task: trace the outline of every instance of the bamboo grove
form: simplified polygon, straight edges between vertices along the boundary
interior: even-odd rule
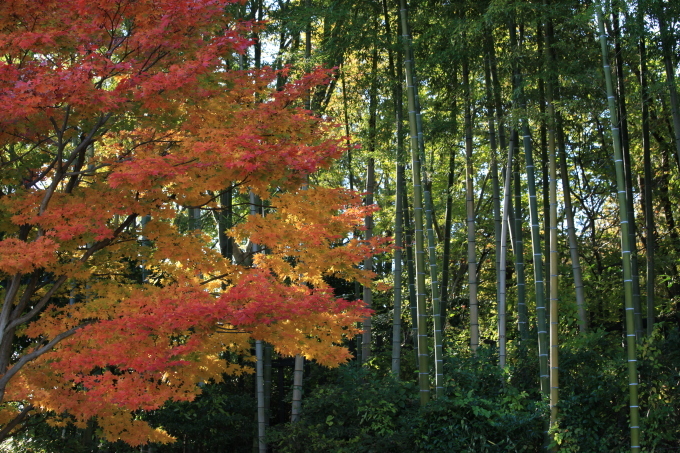
[[[573,339],[599,331],[620,333],[626,351],[619,377],[628,390],[628,431],[631,451],[640,451],[640,415],[644,408],[639,401],[638,345],[677,322],[677,246],[674,201],[680,158],[677,95],[677,7],[662,1],[544,2],[442,2],[315,2],[305,5],[286,4],[297,16],[273,6],[272,17],[284,30],[290,17],[303,17],[312,24],[312,62],[336,66],[340,83],[317,91],[312,109],[346,120],[349,133],[363,146],[323,178],[363,189],[382,208],[373,220],[372,233],[394,236],[398,249],[375,264],[379,277],[395,286],[391,297],[373,295],[373,308],[392,319],[382,327],[386,340],[378,338],[373,319],[371,351],[365,340],[357,361],[376,366],[377,355],[390,353],[392,374],[404,378],[404,360],[417,372],[421,405],[444,395],[443,357],[465,349],[473,354],[482,345],[494,347],[498,366],[505,368],[509,354],[537,361],[536,381],[550,406],[545,444],[558,449],[561,399],[559,375],[576,371],[560,369],[560,350]]]
[[[374,274],[374,286],[328,280],[338,297],[363,300],[372,312],[353,328],[363,331],[346,344],[353,356],[343,376],[320,370],[297,354],[289,361],[266,341],[253,342],[253,376],[234,377],[228,392],[253,394],[248,444],[238,451],[280,452],[331,451],[678,451],[680,434],[680,266],[680,103],[676,78],[680,61],[680,3],[661,0],[457,0],[250,0],[238,5],[238,16],[255,24],[250,52],[232,58],[240,70],[273,66],[279,87],[318,66],[332,69],[328,82],[305,88],[304,107],[307,114],[342,123],[336,130],[349,151],[329,168],[310,174],[300,190],[324,185],[362,191],[367,208],[363,224],[350,235],[367,240],[391,238],[393,248],[363,260],[357,267]],[[214,236],[222,254],[239,263],[244,253],[224,232],[249,215],[271,216],[267,203],[235,188],[219,194],[225,215],[198,209],[180,214],[179,221]],[[338,408],[350,390],[369,396],[383,385],[395,394],[357,403],[352,416]],[[465,421],[480,418],[500,429],[498,445],[466,430]],[[322,385],[331,379],[345,380],[333,392]],[[204,392],[217,402],[221,397],[208,384]],[[397,426],[400,412],[408,410],[411,418]],[[421,438],[400,438],[397,433],[421,433]],[[489,401],[502,401],[503,409],[485,405]],[[354,423],[360,431],[342,437]],[[496,400],[474,393],[483,389]],[[253,241],[247,253],[259,252]]]

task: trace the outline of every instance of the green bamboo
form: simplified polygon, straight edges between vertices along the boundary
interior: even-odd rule
[[[563,191],[563,195],[565,216],[567,220],[567,230],[574,283],[577,308],[578,312],[579,327],[580,333],[584,333],[588,330],[588,325],[585,307],[585,300],[584,287],[578,250],[578,246],[571,198],[569,175],[566,157],[566,149],[563,130],[561,123],[561,118],[559,113],[557,117],[558,128],[557,135],[560,158],[560,168]]]
[[[267,446],[265,438],[266,430],[266,410],[264,384],[264,367],[263,369],[264,360],[263,341],[257,339],[255,343],[256,353],[256,385],[257,403],[258,437],[258,449],[260,453],[267,453]]]
[[[297,354],[294,359],[293,391],[292,396],[291,423],[296,423],[300,421],[302,393],[303,380],[304,362],[304,356]]]
[[[636,349],[636,342],[632,288],[631,251],[629,236],[623,163],[623,159],[618,128],[618,117],[611,72],[609,63],[607,38],[605,32],[601,2],[597,0],[596,5],[596,12],[602,56],[602,61],[606,86],[614,151],[614,160],[616,172],[619,209],[619,213],[621,220],[621,235],[626,323],[626,338],[628,362],[629,400],[629,413],[631,448],[631,453],[640,452],[639,436],[640,438],[638,395],[638,383]]]
[[[408,201],[408,196],[406,188],[406,178],[403,179],[404,186],[404,190],[402,194],[403,201],[402,201],[404,229],[404,241],[406,254],[407,274],[409,293],[409,305],[411,317],[411,323],[412,337],[414,342],[414,346],[416,366],[418,366],[418,330],[417,323],[418,319],[417,312],[417,293],[415,279],[415,274],[413,250],[413,240],[412,225]],[[405,171],[402,165],[401,172]]]
[[[511,197],[511,178],[507,176],[510,175],[515,145],[515,134],[513,133],[509,142],[506,167],[505,172],[506,176],[504,182],[503,207],[500,242],[501,243],[500,266],[500,277],[499,281],[500,291],[498,295],[498,325],[499,347],[499,366],[504,369],[506,360],[506,274],[507,252],[507,235],[510,225],[509,218],[509,214],[512,208],[510,203]]]
[[[403,160],[404,156],[403,115],[402,87],[395,68],[393,52],[390,46],[388,53],[389,72],[392,82],[392,93],[395,119],[396,141],[396,183],[395,206],[395,243],[397,247],[394,252],[394,291],[392,345],[392,374],[398,379],[400,375],[401,339],[402,282],[403,240],[403,193],[405,188]],[[391,45],[393,39],[390,20],[388,11],[387,0],[382,0],[383,12],[385,23],[385,32]]]
[[[523,141],[525,157],[525,163],[527,174],[527,183],[529,194],[529,205],[531,228],[532,251],[536,306],[539,361],[539,373],[541,390],[545,397],[549,395],[548,343],[547,332],[544,282],[543,277],[543,254],[541,248],[541,244],[535,176],[535,169],[528,123],[527,119],[523,117],[522,122]]]
[[[550,242],[549,235],[550,227],[549,223],[550,219],[549,182],[547,132],[547,116],[546,105],[545,82],[544,78],[539,78],[538,84],[539,104],[539,112],[541,119],[539,131],[540,137],[540,152],[541,182],[544,242],[545,242],[543,268],[549,271],[549,258]],[[543,29],[548,27],[546,21],[546,27],[539,25],[538,27],[541,38],[537,40],[537,44],[539,55],[546,66],[551,67],[547,64],[550,60],[548,50],[544,49],[544,44],[549,41],[548,32]],[[545,294],[544,292],[544,300],[549,300],[550,288],[550,280],[549,278],[544,281]],[[542,3],[547,7],[547,0]]]
[[[266,431],[266,412],[264,366],[264,342],[260,340],[255,340],[256,362],[256,377],[255,382],[256,388],[257,410],[257,422],[258,430],[257,439],[258,451],[261,453],[267,453],[267,444],[265,439]],[[251,191],[249,195],[250,199],[250,212],[252,216],[259,213],[258,205],[260,204],[257,196]],[[252,252],[257,253],[259,250],[258,244],[254,244]]]
[[[492,193],[494,224],[494,246],[496,281],[496,297],[500,292],[500,275],[501,223],[500,192],[498,172],[498,147],[496,138],[493,90],[491,78],[491,59],[493,43],[491,31],[487,31],[487,57],[484,61],[485,65],[485,79],[487,120],[489,133],[489,142],[491,153]]]
[[[559,344],[558,333],[559,327],[558,302],[559,254],[557,248],[558,233],[557,220],[557,185],[554,107],[552,96],[552,88],[549,80],[547,87],[548,137],[549,181],[550,216],[550,247],[549,266],[550,284],[549,313],[550,327],[549,331],[550,345],[549,361],[550,367],[550,423],[553,428],[557,422],[559,395],[559,373],[558,352]]]
[[[423,203],[421,165],[419,153],[418,134],[416,115],[415,88],[413,84],[413,62],[410,49],[410,41],[406,0],[400,0],[400,14],[402,26],[402,36],[404,51],[405,78],[406,78],[412,166],[414,223],[415,243],[415,259],[417,311],[418,325],[418,360],[420,401],[421,405],[427,404],[430,398],[429,379],[429,355],[427,341],[427,327],[424,243],[423,224]]]
[[[267,429],[270,423],[271,413],[271,403],[272,381],[272,367],[273,345],[270,343],[264,342],[264,361],[263,365],[264,381],[264,389],[265,417],[265,425]]]
[[[658,20],[661,37],[661,45],[665,71],[666,75],[666,83],[670,99],[673,128],[673,133],[677,159],[680,167],[680,102],[678,101],[677,86],[675,80],[675,68],[673,62],[673,36],[669,29],[665,16],[665,3],[659,0],[658,5],[659,10],[656,15]]]
[[[469,296],[470,318],[470,348],[475,353],[479,345],[479,329],[477,289],[476,235],[475,226],[474,190],[473,181],[474,176],[472,162],[473,152],[470,85],[469,68],[467,59],[463,59],[463,82],[465,109],[465,139],[466,161],[466,202],[467,224],[468,276]]]
[[[550,427],[555,428],[557,423],[559,396],[559,357],[558,353],[559,343],[558,333],[559,327],[558,305],[559,269],[559,253],[557,249],[558,232],[557,207],[557,179],[556,146],[554,92],[554,86],[553,75],[548,75],[545,85],[547,116],[548,151],[549,197],[550,210],[549,215],[550,244],[549,249],[549,273],[550,277],[549,300],[549,321],[550,325],[549,332],[550,349],[549,356],[550,378],[550,393],[549,397],[550,413]],[[551,57],[552,48],[551,37],[551,22],[547,21],[545,34],[547,67],[550,68],[553,61]]]
[[[450,151],[449,158],[448,180],[447,181],[445,222],[443,239],[444,245],[442,261],[443,262],[442,271],[441,296],[441,318],[443,326],[442,329],[445,330],[446,320],[446,316],[450,291],[449,287],[450,273],[450,268],[449,264],[451,252],[451,233],[453,217],[453,193],[455,161],[455,152],[453,146]],[[454,113],[456,110],[456,106],[454,101],[453,107]]]
[[[509,213],[513,221],[511,225],[514,229],[512,232],[512,238],[513,250],[515,258],[515,266],[517,285],[517,295],[518,329],[522,340],[528,339],[528,315],[526,307],[525,294],[525,283],[523,249],[522,219],[521,196],[521,182],[519,170],[519,157],[518,155],[512,168],[508,163],[508,171],[514,167],[513,180],[514,178],[514,209],[511,208]],[[520,94],[522,93],[522,78],[518,64],[518,59],[514,57],[512,65],[512,71],[513,75],[512,79],[513,93],[512,101],[514,106],[523,102],[523,98]],[[513,19],[509,27],[510,44],[513,51],[519,53],[519,46],[516,34],[516,25]],[[513,129],[513,142],[516,147],[519,147],[517,132]]]
[[[363,320],[362,351],[361,363],[365,363],[371,358],[371,346],[372,324],[371,315],[367,315]],[[373,204],[373,193],[375,182],[375,162],[373,158],[369,158],[367,167],[366,192],[365,205],[369,206]],[[364,236],[366,240],[371,240],[373,231],[373,220],[372,215],[365,216],[365,227]],[[367,307],[372,307],[372,288],[368,285],[363,286],[363,300]],[[367,257],[364,261],[364,270],[373,271],[373,257]]]
[[[431,209],[432,203],[430,191],[426,190],[424,195],[426,200],[426,218],[428,242],[428,250],[431,284],[433,319],[433,330],[435,369],[435,394],[438,399],[444,396],[443,356],[443,349],[442,345],[443,339],[442,329],[441,306],[436,258],[436,253],[434,235],[432,226],[433,222]]]
[[[433,204],[431,196],[429,179],[427,169],[421,111],[415,71],[415,63],[411,46],[409,46],[412,84],[414,88],[415,114],[418,149],[421,169],[425,216],[425,224],[427,235],[427,242],[430,276],[430,285],[432,300],[433,324],[435,383],[435,394],[438,398],[444,396],[443,377],[443,349],[442,344],[443,340],[441,314],[441,305],[436,254],[436,245],[433,224]],[[410,32],[406,28],[406,32],[410,37]]]
[[[618,98],[617,106],[619,110],[619,131],[621,139],[624,171],[624,179],[626,191],[626,202],[628,223],[629,242],[631,249],[631,268],[633,284],[633,300],[635,327],[637,339],[640,340],[643,334],[639,276],[637,257],[636,227],[634,205],[632,169],[630,155],[630,143],[628,129],[624,75],[623,70],[624,65],[621,47],[619,16],[617,10],[612,8],[612,18],[614,35],[616,78],[616,87]]]
[[[372,77],[370,86],[369,95],[368,147],[369,155],[368,164],[366,170],[366,191],[365,206],[372,206],[374,201],[375,181],[375,161],[373,154],[376,148],[377,120],[377,108],[378,104],[377,93],[377,78],[378,58],[377,47],[374,45],[372,55],[371,73]],[[362,336],[362,363],[366,363],[370,359],[371,354],[372,320],[370,314],[364,318],[363,327],[364,332]],[[365,217],[365,240],[371,240],[373,233],[373,215],[370,214]],[[364,286],[363,291],[363,300],[367,307],[372,307],[373,297],[371,286]],[[364,270],[373,271],[373,257],[368,257],[364,259]]]
[[[654,294],[655,272],[655,252],[654,217],[652,187],[652,171],[650,137],[649,106],[649,95],[647,77],[647,67],[646,46],[644,34],[644,14],[638,4],[637,18],[640,29],[639,48],[640,70],[641,104],[642,128],[642,140],[644,167],[644,189],[642,195],[643,210],[645,214],[646,246],[646,261],[647,265],[646,272],[646,303],[647,307],[646,314],[647,321],[646,332],[648,336],[652,335],[654,326],[655,310]]]
[[[402,246],[403,242],[402,225],[403,212],[402,203],[402,193],[404,186],[404,171],[403,166],[399,164],[399,157],[397,160],[397,166],[395,210],[395,243],[397,247],[394,252],[394,300],[393,321],[392,344],[392,365],[391,370],[394,376],[398,378],[400,374],[401,334],[401,318],[402,296],[401,286],[402,272]],[[403,148],[403,139],[401,144],[397,146],[397,151],[398,157],[401,153]],[[399,133],[402,127],[398,127]]]
[[[514,166],[514,193],[515,201],[514,205],[515,211],[515,267],[517,283],[517,298],[518,328],[521,340],[527,340],[529,336],[528,321],[528,313],[526,303],[524,252],[522,226],[522,221],[523,217],[521,199],[521,189],[519,152],[517,153]]]

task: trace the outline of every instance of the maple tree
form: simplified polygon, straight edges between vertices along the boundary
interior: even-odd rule
[[[3,280],[0,319],[0,440],[20,428],[33,414],[52,412],[51,424],[70,422],[82,427],[95,416],[105,437],[134,444],[171,441],[169,435],[134,418],[132,411],[156,409],[167,400],[191,400],[199,390],[198,383],[248,371],[246,366],[223,359],[225,350],[248,357],[252,339],[269,341],[281,354],[302,354],[329,366],[349,358],[338,341],[357,332],[355,325],[368,313],[360,301],[338,300],[323,279],[330,274],[368,284],[372,276],[355,265],[385,247],[384,239],[348,239],[369,211],[352,191],[307,186],[306,176],[337,158],[343,151],[330,123],[298,107],[301,96],[327,79],[329,73],[319,70],[277,90],[271,89],[279,73],[271,69],[233,70],[229,63],[233,55],[244,51],[250,43],[245,35],[259,24],[235,21],[227,12],[234,0],[99,0],[49,1],[10,0],[0,3],[0,192],[0,271]],[[212,247],[213,238],[199,231],[183,231],[173,220],[184,207],[220,210],[215,191],[230,185],[254,192],[271,206],[266,218],[253,214],[229,233],[236,242],[248,238],[268,251],[253,257],[253,266],[236,265]]]

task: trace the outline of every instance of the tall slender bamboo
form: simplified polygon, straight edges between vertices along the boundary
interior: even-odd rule
[[[371,315],[367,315],[363,321],[362,348],[362,354],[361,363],[365,363],[371,358],[371,346],[372,324]],[[366,183],[366,193],[365,203],[368,207],[373,204],[373,194],[375,183],[375,161],[372,157],[368,159]],[[364,235],[366,240],[371,240],[373,231],[373,216],[368,214],[365,218],[365,228]],[[363,302],[370,308],[372,305],[372,288],[366,284],[363,289]],[[364,270],[373,271],[373,258],[369,257],[364,260]]]
[[[426,189],[425,193],[426,203],[426,220],[427,228],[430,276],[432,299],[433,325],[434,354],[435,364],[435,394],[438,399],[444,396],[443,355],[443,349],[442,345],[443,339],[442,328],[441,307],[436,256],[436,250],[434,237],[433,224],[432,203],[430,191]],[[428,184],[424,183],[425,187]]]
[[[223,256],[232,259],[233,251],[233,241],[227,236],[226,231],[230,229],[233,225],[232,217],[233,215],[233,203],[232,199],[233,195],[233,189],[231,185],[226,189],[219,193],[220,211],[214,211],[214,215],[216,218],[218,229],[218,237],[220,252]]]
[[[472,162],[473,154],[472,120],[471,117],[471,102],[469,68],[467,57],[463,61],[463,81],[465,112],[464,118],[465,122],[466,176],[466,202],[467,224],[468,276],[469,296],[470,318],[470,346],[472,351],[475,352],[479,345],[479,330],[477,288],[476,236],[475,223],[474,191],[473,180],[474,175]]]
[[[548,342],[547,333],[544,280],[543,275],[543,254],[541,248],[540,228],[539,224],[535,177],[535,169],[528,123],[527,119],[523,117],[522,122],[523,141],[525,157],[525,163],[527,174],[527,183],[529,194],[529,203],[531,230],[533,265],[535,291],[538,341],[540,384],[541,390],[544,395],[549,396]]]
[[[509,218],[509,214],[512,208],[510,203],[511,197],[511,178],[507,176],[511,174],[514,150],[516,139],[516,133],[512,133],[508,148],[508,152],[505,175],[503,201],[503,214],[500,240],[501,244],[500,265],[500,291],[498,295],[498,325],[499,347],[499,366],[504,369],[506,362],[506,285],[507,241],[507,233],[510,225]]]
[[[264,366],[264,342],[261,340],[255,340],[256,360],[256,386],[257,408],[257,417],[258,433],[257,437],[258,451],[261,453],[267,453],[267,444],[265,439],[267,422],[266,416],[266,412]],[[258,207],[260,203],[256,195],[251,191],[249,195],[250,199],[250,211],[251,215],[257,214],[259,210]],[[253,252],[257,253],[259,250],[258,244],[253,244]]]
[[[303,377],[304,361],[304,356],[297,354],[294,359],[293,384],[293,389],[291,411],[291,422],[295,423],[299,421],[301,408]],[[311,58],[312,36],[312,26],[311,21],[307,22],[305,30],[305,61],[309,62]],[[305,110],[311,110],[311,102],[312,94],[309,90],[304,99]],[[312,0],[305,0],[305,7],[309,9],[312,4]],[[350,163],[350,187],[352,185],[351,161]],[[358,360],[361,364],[361,359]]]
[[[258,436],[258,449],[260,453],[267,453],[267,445],[265,440],[266,430],[266,410],[264,384],[264,358],[263,341],[257,339],[255,344],[256,352],[256,383],[257,405]]]
[[[403,239],[402,228],[403,210],[402,206],[403,202],[403,198],[401,192],[404,188],[404,172],[403,165],[399,165],[399,158],[397,158],[397,166],[395,210],[395,243],[397,246],[394,253],[394,304],[393,321],[392,344],[392,364],[391,371],[395,377],[399,377],[400,373],[401,339],[401,318],[402,296],[401,286],[402,268],[402,249]],[[403,148],[403,139],[401,144],[397,146],[397,151],[398,157],[401,153]],[[398,127],[399,133],[401,128]]]
[[[528,313],[526,303],[524,252],[522,226],[522,221],[523,217],[521,199],[521,186],[519,152],[515,158],[513,178],[514,184],[515,232],[515,269],[517,281],[517,311],[518,315],[517,320],[521,340],[527,340],[529,336]],[[516,140],[517,145],[518,147],[518,140]]]
[[[558,353],[559,343],[558,333],[559,325],[558,307],[559,301],[558,297],[559,277],[559,253],[557,249],[558,230],[557,207],[557,179],[556,146],[554,92],[554,75],[549,73],[545,85],[547,116],[549,191],[550,213],[550,225],[549,272],[550,278],[549,301],[549,317],[550,327],[549,331],[550,347],[549,357],[550,375],[550,394],[549,398],[550,410],[550,426],[555,427],[557,422],[559,395],[559,357]],[[546,52],[545,57],[548,69],[552,67],[552,23],[548,20],[546,24],[545,41]]]
[[[624,171],[624,179],[626,191],[626,199],[627,217],[629,221],[629,242],[631,249],[631,268],[633,284],[633,299],[635,328],[638,341],[643,335],[639,277],[637,258],[636,224],[635,219],[633,187],[633,172],[631,167],[630,148],[626,102],[623,53],[621,47],[621,41],[618,9],[612,3],[612,17],[614,36],[615,53],[616,83],[615,87],[618,96],[617,105],[619,112],[619,130],[622,148]]]
[[[493,94],[493,88],[491,78],[491,67],[492,49],[494,44],[491,31],[487,31],[486,36],[487,56],[484,61],[485,71],[486,105],[489,134],[489,142],[491,153],[492,196],[493,202],[494,230],[494,245],[496,280],[496,292],[497,298],[500,291],[500,262],[501,256],[500,252],[501,244],[501,223],[500,192],[498,172],[498,147],[496,138],[495,121],[495,114]]]
[[[415,272],[413,246],[413,238],[412,225],[408,201],[408,196],[406,188],[406,180],[404,177],[404,190],[402,196],[402,202],[404,229],[404,239],[406,254],[407,274],[409,293],[409,304],[411,316],[411,323],[412,335],[414,343],[415,359],[417,367],[419,362],[418,353],[418,324],[417,301],[417,292],[415,280]],[[402,167],[402,172],[405,170]]]
[[[661,37],[661,45],[665,71],[667,88],[670,98],[671,110],[677,161],[680,167],[680,107],[678,99],[677,88],[675,80],[675,67],[673,63],[673,36],[669,30],[665,15],[665,2],[659,1],[657,15]]]
[[[270,426],[271,410],[272,375],[272,367],[273,345],[265,341],[264,346],[263,378],[265,411],[265,427],[267,428]]]
[[[550,298],[549,313],[550,327],[549,331],[550,343],[549,361],[550,365],[550,420],[551,426],[555,426],[557,421],[559,394],[559,374],[558,351],[559,346],[558,331],[559,326],[558,301],[559,254],[557,248],[557,240],[558,236],[557,225],[557,185],[554,107],[551,92],[550,81],[547,88],[548,132],[549,181],[550,203]]]
[[[585,300],[584,287],[579,256],[571,197],[569,175],[566,157],[566,147],[561,120],[561,116],[557,114],[557,136],[560,159],[560,169],[563,191],[564,209],[567,222],[567,230],[574,283],[580,333],[586,333],[588,326],[587,317],[585,309]]]
[[[642,193],[643,210],[645,214],[646,246],[646,318],[647,322],[646,331],[648,337],[652,335],[654,326],[655,310],[654,294],[655,272],[655,235],[652,187],[652,171],[650,137],[649,96],[647,77],[647,67],[646,46],[644,34],[644,14],[638,2],[637,18],[640,29],[639,48],[640,72],[641,102],[642,132],[642,138],[644,174],[644,189]]]
[[[519,156],[517,156],[512,167],[508,166],[508,171],[512,168],[515,168],[512,176],[508,173],[508,177],[514,177],[514,209],[511,208],[509,213],[514,220],[510,227],[514,226],[514,230],[512,238],[513,249],[515,258],[515,269],[517,284],[517,309],[518,315],[517,320],[520,334],[520,338],[524,340],[528,339],[528,315],[526,307],[525,294],[525,283],[523,249],[522,219],[521,196],[521,182],[519,170]],[[522,76],[518,63],[520,58],[513,58],[512,63],[512,78],[513,94],[512,98],[513,106],[522,105],[523,101],[522,90]],[[517,38],[517,27],[513,18],[509,26],[510,45],[513,52],[520,53],[520,45]],[[513,129],[513,142],[516,147],[519,147],[517,131]]]
[[[365,202],[366,206],[372,205],[374,201],[375,181],[375,161],[373,154],[376,148],[377,122],[377,108],[378,104],[377,93],[377,80],[378,58],[377,46],[374,46],[372,53],[371,76],[372,78],[369,91],[368,147],[370,155],[366,169],[366,185],[365,189],[366,195]],[[362,353],[362,363],[366,363],[370,359],[371,355],[372,322],[370,314],[363,320]],[[373,215],[370,214],[365,217],[365,240],[371,240],[373,233]],[[363,298],[364,302],[369,308],[372,307],[373,294],[370,286],[364,286],[363,291]],[[367,257],[364,261],[364,270],[373,271],[373,257]]]
[[[623,160],[619,133],[617,129],[618,118],[608,54],[609,50],[606,37],[601,2],[597,0],[596,5],[596,12],[604,73],[609,107],[614,151],[614,158],[617,180],[617,186],[619,210],[621,221],[621,234],[626,324],[626,338],[628,361],[629,400],[629,412],[631,447],[631,452],[640,452],[639,438],[640,434],[638,396],[638,383],[636,349],[636,342],[632,288],[631,251],[629,241],[627,212]]]
[[[442,330],[440,291],[439,287],[434,228],[433,204],[430,189],[430,185],[427,169],[422,119],[413,51],[409,45],[409,58],[411,62],[411,83],[413,87],[418,150],[420,160],[425,216],[425,224],[427,235],[427,246],[429,263],[430,285],[432,299],[434,354],[435,388],[436,397],[444,396],[443,377],[443,354],[442,343],[443,339]],[[410,32],[407,28],[407,33],[410,37]]]
[[[447,181],[445,222],[443,240],[444,243],[442,261],[441,306],[441,318],[443,326],[442,329],[445,329],[447,308],[449,304],[450,290],[449,280],[450,278],[450,266],[449,264],[451,252],[451,233],[453,217],[453,193],[455,161],[455,150],[452,146],[450,150],[449,159],[448,177]],[[456,112],[456,105],[454,100],[453,107],[454,112]],[[456,128],[454,123],[454,133]]]
[[[297,354],[294,359],[293,391],[292,398],[291,419],[291,423],[297,423],[300,419],[302,394],[304,363],[304,356]]]
[[[420,401],[421,405],[427,404],[430,398],[429,379],[429,355],[427,343],[427,327],[424,244],[423,225],[423,203],[422,184],[416,116],[415,87],[413,83],[413,60],[412,60],[406,0],[400,0],[400,10],[402,37],[404,49],[405,78],[406,78],[412,166],[412,174],[414,197],[413,197],[415,245],[415,259],[418,323],[418,357],[419,379]]]
[[[394,108],[396,139],[396,183],[395,206],[395,243],[397,247],[394,252],[394,291],[392,345],[392,374],[399,379],[400,373],[401,339],[402,277],[403,213],[403,192],[405,187],[403,162],[404,152],[403,122],[402,113],[403,107],[402,94],[402,87],[397,75],[391,46],[388,52],[388,62],[390,77],[392,81],[392,93]],[[391,23],[388,10],[387,0],[383,0],[382,4],[385,23],[385,32],[391,45],[393,39],[391,28]]]
[[[545,247],[542,249],[546,251],[544,258],[543,268],[549,271],[549,257],[550,241],[549,237],[550,225],[549,177],[548,160],[547,119],[545,86],[546,84],[544,78],[540,78],[538,82],[539,108],[539,112],[541,119],[539,131],[540,137],[540,152],[542,197],[543,227]],[[542,63],[547,67],[552,67],[546,64],[550,59],[548,50],[544,49],[545,43],[549,40],[546,28],[547,21],[545,25],[539,24],[538,29],[540,36],[537,43],[538,52]],[[550,288],[550,280],[549,278],[544,281],[545,292],[544,297],[549,300]],[[545,0],[542,4],[547,5]]]

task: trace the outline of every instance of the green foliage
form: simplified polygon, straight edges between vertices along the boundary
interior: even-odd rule
[[[256,425],[254,421],[256,406],[252,394],[241,387],[227,383],[205,385],[201,394],[192,402],[169,402],[162,409],[137,415],[155,426],[161,426],[178,440],[174,443],[165,445],[158,444],[151,447],[158,453],[250,453],[252,449],[252,439],[256,432]],[[131,453],[138,452],[140,448],[134,448],[121,441],[111,443],[101,439],[99,431],[94,423],[90,423],[86,429],[79,429],[72,425],[61,427],[53,427],[40,421],[0,446],[0,452],[5,453],[15,452],[36,453],[88,453],[94,451],[101,453]],[[245,383],[251,384],[252,380],[246,378]]]
[[[560,378],[561,400],[559,405],[560,415],[558,427],[553,431],[561,452],[629,452],[627,382],[621,377],[625,375],[626,361],[620,335],[599,330],[585,335],[580,335],[568,340],[560,351]],[[680,364],[680,336],[676,327],[667,330],[661,325],[656,328],[653,336],[642,341],[639,348],[640,395],[642,444],[644,451],[665,452],[678,451],[680,434],[680,413],[678,409],[680,400],[680,389],[678,383]]]
[[[541,423],[542,412],[536,403],[527,401],[525,392],[519,392],[514,388],[510,387],[499,395],[477,395],[472,389],[466,393],[454,393],[427,406],[420,415],[414,434],[417,452],[437,452],[448,451],[476,453],[481,452],[508,452],[537,451],[542,442]]]
[[[339,369],[335,382],[320,387],[303,400],[303,408],[302,417],[299,423],[276,427],[272,430],[270,441],[276,452],[287,453],[299,453],[325,451],[353,453],[366,452],[406,452],[413,451],[409,434],[411,430],[409,423],[418,410],[415,386],[410,383],[398,382],[389,377],[379,378],[372,372],[351,366],[346,366]]]
[[[449,358],[445,369],[449,378],[446,397],[436,401],[422,409],[417,405],[417,392],[414,384],[396,381],[389,377],[378,377],[375,372],[347,366],[340,369],[334,383],[320,387],[304,400],[302,418],[298,424],[275,427],[269,439],[277,452],[300,453],[321,451],[346,452],[439,452],[443,451],[486,452],[536,451],[542,442],[541,405],[530,401],[526,392],[504,384],[506,377],[489,359],[490,354],[482,352],[478,357]]]

